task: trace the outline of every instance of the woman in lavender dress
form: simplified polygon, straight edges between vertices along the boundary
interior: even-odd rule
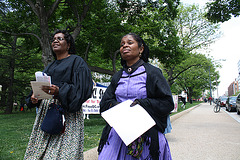
[[[123,68],[113,76],[110,85],[105,92],[100,104],[100,112],[103,112],[119,103],[129,99],[135,102],[131,105],[139,104],[146,110],[156,123],[156,125],[154,126],[128,146],[125,145],[114,129],[107,124],[103,130],[98,150],[99,154],[98,160],[104,160],[108,159],[115,160],[134,160],[138,159],[143,160],[172,160],[171,155],[167,140],[163,134],[167,125],[167,118],[174,107],[170,88],[162,74],[161,70],[153,66],[148,63],[149,51],[148,47],[140,37],[133,33],[129,33],[123,37],[120,44],[121,62]],[[130,122],[134,125],[134,121]]]

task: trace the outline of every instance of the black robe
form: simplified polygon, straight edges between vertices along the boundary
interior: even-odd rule
[[[144,63],[143,66],[145,67],[147,75],[146,85],[147,93],[147,99],[138,99],[141,105],[149,114],[153,118],[156,123],[156,125],[151,128],[146,134],[148,136],[152,138],[152,142],[150,147],[150,151],[151,155],[155,157],[159,153],[155,153],[159,149],[158,142],[158,137],[157,132],[159,131],[163,134],[167,125],[167,117],[172,110],[174,109],[174,105],[170,88],[167,82],[160,69],[155,67],[148,63]],[[122,69],[113,76],[110,85],[105,92],[103,97],[100,103],[100,111],[101,113],[118,104],[115,93],[116,88],[120,79],[122,75],[123,69]],[[108,138],[108,135],[111,129],[111,127],[107,124],[103,130],[102,136],[100,142],[98,150],[100,153]]]
[[[65,111],[73,113],[79,111],[83,103],[89,98],[90,98],[92,91],[93,83],[90,70],[84,60],[80,57],[76,55],[72,55],[68,57],[60,60],[56,60],[46,67],[43,71],[45,73],[49,76],[51,76],[51,83],[59,87],[59,94],[57,98],[61,103]],[[30,98],[27,99],[28,103],[28,106],[33,107],[37,106],[31,103]],[[28,94],[31,96],[32,93]],[[41,104],[39,102],[37,105]]]

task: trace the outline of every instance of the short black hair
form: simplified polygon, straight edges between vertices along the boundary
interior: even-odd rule
[[[148,62],[149,54],[149,49],[148,47],[142,38],[138,35],[134,33],[129,33],[125,35],[122,37],[122,38],[128,35],[132,36],[134,39],[135,40],[137,41],[139,49],[143,44],[144,50],[142,53],[142,56],[140,57],[143,61],[147,63]],[[126,64],[126,61],[121,58],[121,64],[122,66]]]

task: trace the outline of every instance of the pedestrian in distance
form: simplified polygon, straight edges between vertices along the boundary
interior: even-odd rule
[[[181,108],[184,108],[185,109],[186,102],[186,98],[185,97],[181,97],[181,100],[183,104],[182,103]]]
[[[99,154],[98,159],[103,160],[109,159],[114,160],[133,160],[137,159],[141,160],[145,159],[160,160],[172,160],[171,155],[167,140],[163,134],[167,125],[167,118],[170,112],[174,109],[174,105],[170,88],[160,69],[155,67],[148,63],[149,51],[148,47],[141,37],[133,33],[130,33],[122,37],[120,45],[121,63],[123,68],[112,77],[111,83],[106,90],[100,104],[100,111],[101,113],[111,108],[120,103],[129,99],[133,101],[132,107],[138,104],[146,110],[156,123],[156,125],[151,128],[145,133],[139,137],[133,142],[130,145],[126,146],[114,129],[108,123],[103,130],[98,150]],[[134,121],[130,122],[134,125]]]
[[[211,106],[212,104],[212,102],[213,100],[211,96],[208,98],[208,100],[210,104]]]
[[[80,57],[76,55],[75,46],[73,38],[66,30],[59,30],[54,33],[51,45],[55,60],[42,71],[51,77],[52,86],[43,86],[42,90],[48,94],[53,95],[53,99],[48,99],[38,100],[33,94],[28,99],[28,105],[34,107],[38,107],[38,111],[29,142],[26,150],[24,159],[34,160],[41,159],[57,160],[60,159],[83,159],[83,150],[84,128],[83,112],[81,107],[84,102],[91,96],[93,83],[92,80],[91,73],[85,61]],[[59,104],[63,107],[65,119],[65,130],[61,133],[54,135],[49,134],[41,130],[41,125],[45,116],[50,103],[53,102]]]

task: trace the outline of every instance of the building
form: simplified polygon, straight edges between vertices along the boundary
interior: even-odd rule
[[[237,65],[238,67],[238,79],[237,77],[238,84],[240,84],[240,60],[239,60]],[[240,88],[239,89],[240,91]],[[239,87],[240,87],[240,86],[239,86]]]
[[[238,92],[239,90],[239,85],[237,84],[239,84],[237,80],[235,78],[235,81],[230,84],[228,88],[228,96],[231,96],[237,93],[235,92]]]

